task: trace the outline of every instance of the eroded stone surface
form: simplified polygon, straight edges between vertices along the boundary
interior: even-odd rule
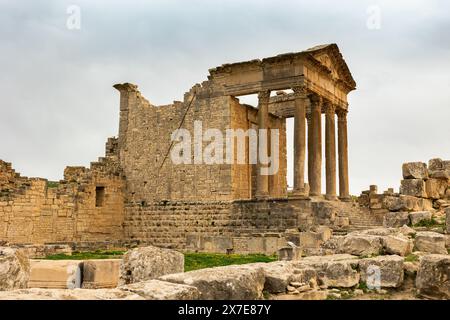
[[[239,265],[234,266],[229,266],[212,268],[168,275],[161,277],[161,280],[170,282],[183,284],[196,287],[200,293],[200,299],[213,300],[246,300],[261,299],[264,287],[265,277],[263,269],[257,265]]]
[[[404,260],[401,256],[392,255],[390,256],[381,256],[363,259],[359,262],[359,266],[361,274],[361,281],[365,282],[369,286],[376,287],[378,284],[382,287],[392,287],[397,288],[403,283],[404,275],[404,268],[403,266]]]
[[[150,246],[130,250],[124,255],[120,267],[120,272],[119,285],[128,284],[157,278],[167,274],[179,273],[184,271],[184,256],[182,253],[172,250]]]
[[[415,237],[415,250],[429,253],[442,254],[447,254],[446,244],[446,240],[444,235],[434,232],[423,231],[425,232],[418,232]]]
[[[5,290],[11,290],[15,289],[26,288],[27,286],[30,274],[30,265],[27,256],[20,250],[10,248],[6,247],[0,247],[0,291]]]
[[[450,255],[432,255],[428,255],[422,258],[420,264],[416,280],[416,286],[420,294],[428,298],[441,299],[450,299]]]

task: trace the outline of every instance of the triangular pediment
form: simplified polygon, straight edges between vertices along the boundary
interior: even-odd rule
[[[304,51],[308,53],[323,66],[327,68],[330,72],[333,78],[341,80],[347,84],[351,88],[355,90],[356,84],[344,59],[337,45],[335,44],[330,44],[326,45],[317,46]]]

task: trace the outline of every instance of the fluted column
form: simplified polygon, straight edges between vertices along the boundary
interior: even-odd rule
[[[265,198],[269,197],[269,176],[261,174],[261,168],[266,167],[266,165],[263,165],[260,160],[260,156],[261,152],[265,152],[266,156],[269,154],[268,149],[268,130],[265,135],[259,130],[258,137],[258,151],[257,174],[257,183],[256,198]],[[268,110],[270,95],[270,91],[261,91],[258,95],[258,129],[268,129],[269,121],[269,117]]]
[[[326,199],[331,200],[336,200],[336,162],[335,121],[335,106],[328,102],[325,108],[325,126],[326,124],[325,133],[326,137],[325,138],[326,173]]]
[[[338,155],[339,161],[339,195],[340,199],[345,201],[350,199],[349,194],[348,168],[348,152],[347,129],[347,110],[340,109],[337,110],[338,120]]]
[[[294,187],[293,194],[299,196],[305,196],[305,171],[306,137],[306,108],[309,101],[307,94],[307,90],[306,86],[299,86],[293,88],[295,99],[294,122]]]
[[[321,173],[322,157],[321,124],[321,118],[322,98],[319,96],[315,96],[311,101],[311,138],[309,142],[311,143],[310,151],[311,165],[310,172],[308,176],[309,178],[310,192],[310,196],[316,196],[321,195]]]

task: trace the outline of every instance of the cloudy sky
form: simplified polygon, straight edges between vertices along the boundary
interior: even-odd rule
[[[46,1],[0,0],[0,159],[11,162],[16,170],[27,176],[40,176],[59,181],[66,165],[86,165],[103,154],[106,138],[118,134],[119,93],[111,87],[114,83],[129,82],[137,84],[144,95],[154,104],[163,104],[182,99],[183,93],[196,83],[206,79],[208,69],[221,64],[297,51],[323,43],[337,43],[341,50],[357,83],[357,90],[350,94],[349,133],[350,189],[355,195],[372,184],[378,184],[381,190],[391,186],[397,189],[401,178],[401,163],[409,161],[426,161],[432,157],[450,158],[450,2],[445,0],[349,1],[296,1],[166,0],[162,1],[62,0]],[[67,28],[68,9],[73,4],[80,8],[80,29]]]

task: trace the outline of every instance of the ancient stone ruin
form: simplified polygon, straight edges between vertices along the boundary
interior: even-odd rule
[[[105,290],[96,292],[77,291],[83,297],[118,298],[255,299],[263,297],[263,293],[299,295],[303,298],[328,298],[335,288],[352,290],[371,281],[372,268],[382,271],[379,288],[402,288],[408,281],[424,297],[449,299],[448,264],[450,205],[450,162],[432,158],[428,164],[417,162],[403,164],[403,178],[398,194],[391,189],[379,194],[375,185],[357,197],[350,197],[349,188],[347,130],[348,94],[357,87],[336,44],[318,46],[301,52],[224,65],[211,69],[207,80],[193,86],[184,96],[184,100],[156,107],[142,96],[136,85],[128,83],[114,85],[120,94],[120,122],[118,136],[107,139],[105,156],[90,164],[90,168],[66,167],[63,180],[57,182],[24,177],[14,171],[10,163],[0,161],[0,244],[12,247],[0,250],[0,261],[22,261],[13,264],[17,278],[0,275],[0,288],[25,290],[9,296],[50,297],[43,290],[43,278],[50,270],[62,270],[61,277],[50,290]],[[22,254],[35,258],[54,253],[110,248],[144,247],[148,245],[181,251],[279,254],[280,262],[186,272],[179,268],[183,260],[182,253],[155,253],[158,248],[128,252],[120,267],[117,261],[99,263],[83,261],[54,264],[40,261],[31,261],[31,268],[23,261]],[[294,185],[292,191],[287,188],[286,118],[294,117]],[[202,132],[214,128],[216,143],[219,136],[230,145],[222,155],[214,147],[214,161],[205,163],[204,154],[215,145]],[[230,280],[243,287],[238,291],[214,290],[207,283],[223,283],[224,289]],[[272,160],[267,163],[250,161],[255,146]],[[173,270],[167,271],[167,262],[152,266],[152,256],[171,258]],[[238,97],[257,94],[258,106],[241,103]],[[194,134],[192,141],[173,134],[181,129]],[[172,156],[176,150],[183,163],[174,163]],[[51,297],[60,298],[68,293],[52,291]],[[259,129],[259,135],[252,141],[251,129]],[[326,174],[326,185],[322,187],[322,166]],[[273,166],[277,168],[270,174],[263,174]],[[132,262],[135,273],[126,268]],[[96,270],[104,270],[111,278]],[[80,268],[86,271],[81,279]],[[322,140],[322,125],[326,127]],[[179,142],[188,148],[180,149]]]

